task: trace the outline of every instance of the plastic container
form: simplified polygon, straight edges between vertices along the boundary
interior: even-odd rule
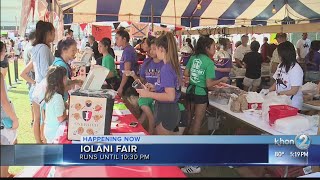
[[[272,125],[273,125],[276,120],[279,119],[288,117],[297,115],[298,113],[298,109],[291,106],[285,105],[272,105],[274,106],[270,106],[269,115],[269,124]]]

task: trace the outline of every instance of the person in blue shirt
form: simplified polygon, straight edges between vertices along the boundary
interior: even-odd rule
[[[78,80],[71,80],[72,74],[71,66],[70,66],[68,62],[73,60],[74,59],[77,52],[77,44],[75,40],[70,38],[64,40],[60,40],[57,46],[57,50],[55,52],[55,59],[52,65],[53,66],[61,66],[65,68],[66,70],[66,75],[68,79],[67,83],[67,87],[65,88],[66,92],[64,96],[64,101],[66,102],[68,99],[68,93],[67,95],[68,90],[73,89],[76,84],[81,85],[82,81]]]
[[[47,88],[45,94],[45,100],[47,109],[45,113],[46,119],[44,125],[44,134],[47,143],[53,143],[54,140],[60,124],[62,122],[67,118],[67,115],[65,110],[65,106],[63,98],[64,93],[67,82],[66,69],[61,66],[53,66],[49,68],[48,73],[46,78],[47,80]]]

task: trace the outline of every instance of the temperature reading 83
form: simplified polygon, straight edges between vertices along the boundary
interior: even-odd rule
[[[281,157],[286,153],[282,152],[277,152],[277,150],[275,153],[275,157]]]

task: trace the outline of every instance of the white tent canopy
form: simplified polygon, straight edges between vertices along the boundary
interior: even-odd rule
[[[231,25],[278,25],[283,23],[283,19],[288,16],[297,24],[301,23],[320,22],[320,0],[226,0],[138,0],[56,0],[64,12],[64,23],[82,23],[108,21],[152,22],[166,24],[171,24],[179,26],[193,27],[202,26]],[[153,13],[153,22],[151,17]]]

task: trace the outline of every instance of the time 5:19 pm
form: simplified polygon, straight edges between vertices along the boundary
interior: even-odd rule
[[[290,152],[290,156],[293,157],[308,157],[308,152],[300,151],[296,151],[298,152]]]

